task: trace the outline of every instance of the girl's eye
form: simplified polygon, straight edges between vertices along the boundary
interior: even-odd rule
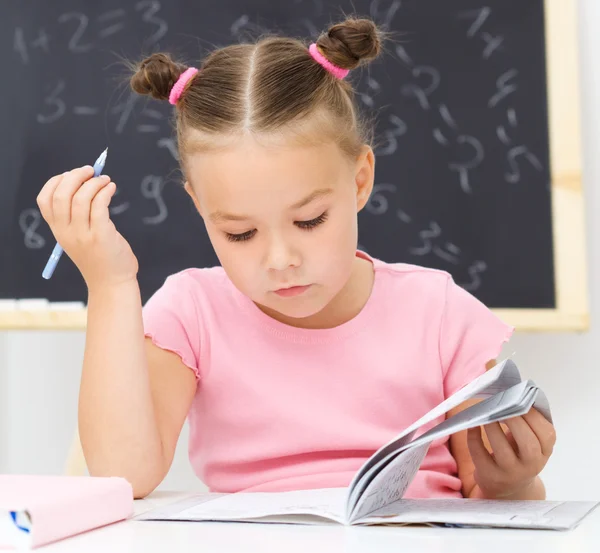
[[[326,211],[319,216],[311,220],[305,221],[296,221],[295,224],[300,228],[304,230],[311,230],[326,221],[328,216],[328,212]],[[236,234],[226,233],[227,239],[231,242],[241,242],[249,240],[253,237],[257,230],[254,229],[240,234]]]
[[[328,212],[326,211],[314,219],[307,221],[297,221],[296,224],[299,227],[306,230],[310,230],[325,222],[328,216]]]
[[[240,234],[234,234],[226,233],[227,239],[231,242],[241,242],[249,240],[253,236],[256,231],[255,230],[251,230]]]

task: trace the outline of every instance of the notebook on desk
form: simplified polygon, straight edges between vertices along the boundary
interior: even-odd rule
[[[0,475],[0,549],[22,549],[33,548],[102,526],[128,518],[133,513],[133,490],[128,481],[122,478],[103,477],[27,475]]]
[[[189,502],[152,511],[135,519],[140,520],[171,520],[315,523],[332,522],[349,525],[436,523],[450,525],[461,525],[561,529],[573,528],[596,506],[597,502],[494,501],[453,499],[445,500],[404,500],[404,494],[419,468],[432,442],[463,430],[525,414],[534,407],[552,423],[549,403],[543,391],[531,380],[523,380],[515,363],[506,359],[480,376],[438,405],[374,453],[358,470],[347,488],[306,490],[277,493],[240,493],[225,495],[206,494]],[[484,400],[448,418],[441,417],[471,397]],[[439,418],[443,420],[423,433],[424,426]]]
[[[586,501],[525,501],[469,499],[400,499],[376,511],[352,520],[347,519],[344,510],[346,490],[342,488],[326,489],[225,494],[211,493],[197,494],[176,502],[149,510],[132,519],[138,521],[170,521],[270,523],[316,525],[337,524],[348,526],[390,525],[398,526],[421,525],[463,527],[512,528],[558,530],[569,530],[574,528],[598,506],[598,502]]]

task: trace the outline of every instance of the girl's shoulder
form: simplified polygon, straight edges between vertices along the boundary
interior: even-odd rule
[[[227,280],[227,276],[224,270],[221,266],[212,266],[214,267],[199,268],[193,267],[184,269],[167,276],[161,288],[166,287],[176,290],[180,290],[183,294],[189,294],[190,292],[201,293],[208,288],[212,289],[223,286]]]
[[[377,259],[373,259],[376,273],[376,278],[380,279],[388,291],[410,296],[414,295],[431,294],[443,297],[446,293],[448,286],[453,284],[453,280],[452,276],[449,272],[439,269],[401,262],[387,262]]]
[[[224,269],[220,266],[213,266],[211,267],[201,267],[203,268],[193,267],[187,268],[168,276],[167,279],[175,282],[184,283],[184,282],[201,284],[206,283],[211,283],[218,284],[227,278]]]
[[[163,282],[153,293],[146,304],[159,304],[172,309],[182,308],[184,306],[189,310],[194,306],[210,303],[220,302],[225,298],[231,298],[231,287],[227,276],[222,266],[203,268],[187,268],[167,276]]]

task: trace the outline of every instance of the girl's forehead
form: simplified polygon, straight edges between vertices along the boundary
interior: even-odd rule
[[[260,213],[265,214],[298,212],[301,208],[310,209],[307,198],[312,200],[311,205],[319,206],[335,197],[350,182],[351,173],[340,154],[335,150],[336,146],[310,147],[269,148],[245,145],[238,148],[229,148],[218,151],[200,153],[189,159],[189,180],[204,215],[210,217],[215,212],[215,221],[231,220],[260,217]],[[238,215],[239,217],[223,217],[223,215]]]
[[[185,162],[189,180],[194,187],[229,187],[271,185],[279,183],[290,186],[308,183],[317,184],[338,179],[341,172],[347,169],[347,162],[336,144],[267,146],[248,141],[223,148],[204,152],[196,152],[188,156]]]

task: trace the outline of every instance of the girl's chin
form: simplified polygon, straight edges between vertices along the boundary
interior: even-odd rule
[[[268,315],[279,320],[281,316],[297,320],[306,319],[315,315],[322,311],[327,306],[321,302],[317,302],[312,299],[305,299],[300,296],[294,297],[280,298],[263,303],[257,303],[260,309]]]

